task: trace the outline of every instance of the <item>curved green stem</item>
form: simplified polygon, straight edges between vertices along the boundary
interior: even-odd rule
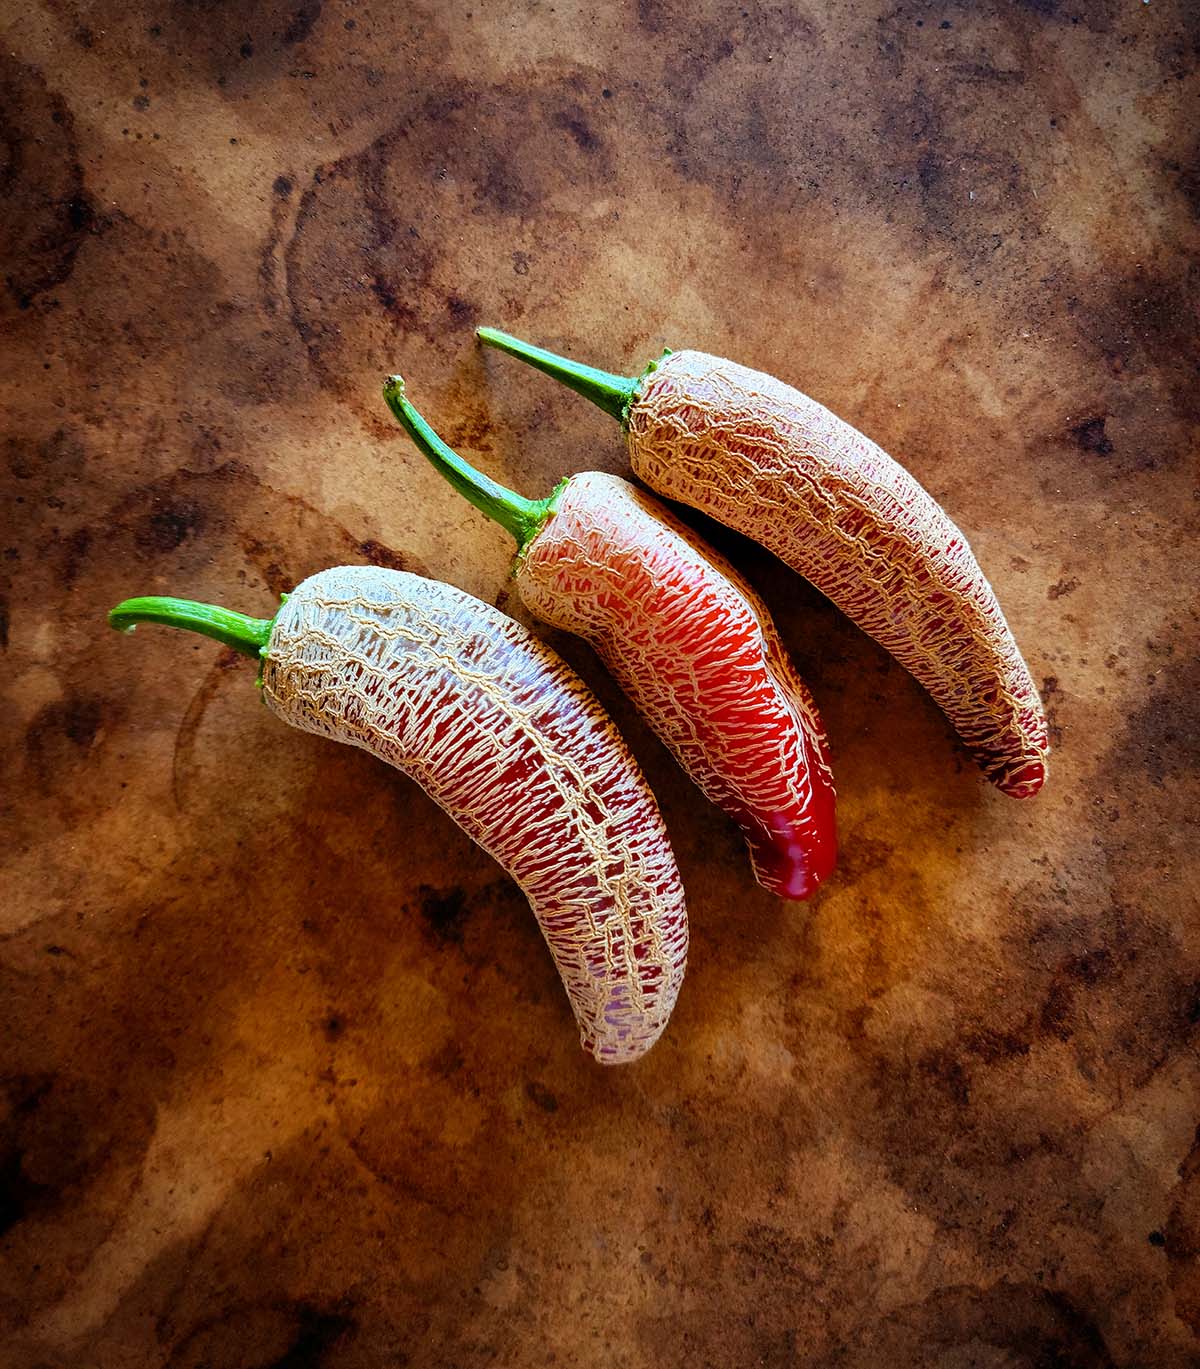
[[[127,599],[111,610],[108,616],[109,624],[119,631],[130,632],[141,622],[153,622],[198,632],[252,657],[258,658],[267,644],[274,619],[255,619],[218,606],[169,597],[150,596]]]
[[[518,358],[558,380],[590,401],[625,425],[629,407],[637,397],[643,377],[624,377],[582,364],[530,344],[502,331],[482,326],[476,330],[481,341]]]
[[[557,490],[546,499],[535,501],[527,499],[492,480],[469,464],[443,441],[407,398],[403,378],[395,374],[384,383],[384,397],[394,415],[418,448],[455,489],[477,508],[505,528],[516,540],[521,551],[532,541],[552,510]]]

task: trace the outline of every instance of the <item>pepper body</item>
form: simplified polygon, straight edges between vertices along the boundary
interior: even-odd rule
[[[807,898],[830,873],[836,860],[835,794],[825,738],[813,699],[789,660],[763,603],[738,573],[655,500],[618,476],[589,471],[572,477],[554,498],[551,514],[519,559],[515,581],[524,602],[535,615],[588,641],[658,735],[704,794],[737,822],[747,842],[756,879],[765,889],[787,898]]]
[[[1045,715],[1036,689],[995,596],[962,534],[920,484],[881,448],[815,401],[772,377],[700,352],[683,351],[667,356],[646,379],[628,410],[629,451],[634,472],[659,493],[699,509],[762,544],[809,580],[907,667],[943,709],[987,777],[1010,796],[1026,797],[1036,793],[1045,779],[1048,747]]]
[[[577,1017],[584,1049],[606,1065],[633,1061],[650,1048],[665,1028],[684,977],[689,931],[682,886],[662,817],[641,771],[597,700],[561,659],[514,620],[458,589],[406,573],[363,566],[330,569],[304,580],[269,623],[245,619],[260,634],[263,696],[270,710],[295,727],[362,748],[409,775],[516,880],[532,905]],[[112,612],[114,627],[150,620],[195,625],[208,606],[193,606],[190,623],[146,610],[167,601],[135,600]]]

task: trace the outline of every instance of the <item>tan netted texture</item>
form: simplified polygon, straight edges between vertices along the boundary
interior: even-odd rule
[[[1014,797],[1031,796],[1044,781],[1048,748],[1046,722],[1039,696],[990,586],[962,534],[917,481],[874,443],[804,394],[764,374],[700,352],[684,351],[668,356],[645,384],[628,417],[632,468],[652,489],[699,509],[761,543],[808,579],[907,667],[941,706],[988,778]]]
[[[262,687],[270,708],[294,726],[363,748],[411,776],[458,824],[511,874],[530,901],[566,987],[585,1048],[603,1063],[631,1062],[651,1047],[668,1020],[685,972],[688,930],[682,886],[662,819],[645,779],[601,706],[567,665],[516,622],[460,590],[410,574],[371,567],[342,567],[323,572],[303,582],[279,611],[265,656]]]
[[[786,656],[765,606],[739,574],[655,500],[618,476],[589,472],[572,477],[560,495],[554,513],[529,548],[516,574],[519,591],[531,611],[551,624],[582,636],[593,646],[644,717],[702,791],[743,827],[758,882],[785,897],[807,897],[831,871],[836,853],[834,794],[825,739],[813,699]]]

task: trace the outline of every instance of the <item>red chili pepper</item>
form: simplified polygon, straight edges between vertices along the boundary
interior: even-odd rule
[[[420,449],[459,492],[509,531],[519,544],[514,576],[522,599],[537,617],[588,640],[691,779],[743,829],[758,883],[784,898],[806,898],[830,874],[836,859],[835,797],[825,738],[812,697],[788,660],[763,602],[732,568],[655,500],[617,476],[591,472],[569,477],[544,501],[527,500],[483,476],[446,445],[407,400],[401,378],[393,377],[384,388],[388,404]]]
[[[918,482],[878,446],[815,401],[772,377],[697,351],[669,352],[637,379],[601,372],[487,328],[478,330],[481,339],[552,375],[622,422],[627,431],[633,472],[659,493],[692,506],[758,541],[807,578],[903,664],[939,703],[986,776],[1006,794],[1025,798],[1039,791],[1047,770],[1048,736],[1042,703],[1001,609],[963,534]]]
[[[109,614],[111,625],[125,631],[146,620],[197,630],[262,661],[262,695],[270,709],[291,725],[365,749],[409,775],[516,880],[532,904],[578,1020],[583,1047],[603,1063],[631,1062],[651,1047],[666,1026],[684,976],[689,932],[682,887],[665,828],[649,786],[600,704],[565,663],[517,622],[454,587],[401,572],[362,566],[329,569],[304,581],[271,620],[255,620],[214,606],[156,597],[127,600]]]

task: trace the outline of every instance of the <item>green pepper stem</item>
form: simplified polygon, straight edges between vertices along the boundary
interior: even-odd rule
[[[267,644],[274,619],[255,619],[218,606],[169,597],[150,596],[127,599],[110,611],[108,619],[112,628],[125,632],[132,631],[140,622],[153,622],[198,632],[254,658],[258,658]]]
[[[522,360],[558,380],[590,401],[624,425],[629,407],[640,389],[641,377],[630,378],[603,371],[558,355],[530,344],[502,331],[481,326],[476,332],[481,341]]]
[[[446,480],[473,505],[508,531],[516,540],[521,551],[534,539],[552,508],[555,495],[539,501],[530,500],[504,487],[473,467],[443,441],[407,398],[403,378],[395,374],[384,383],[384,397],[395,417],[418,448]]]

